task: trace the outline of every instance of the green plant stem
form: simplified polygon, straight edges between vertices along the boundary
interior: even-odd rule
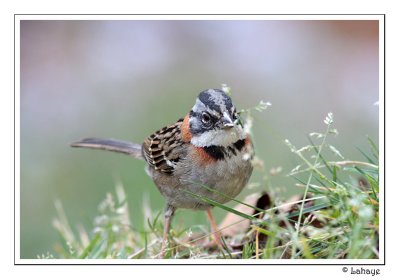
[[[294,244],[298,245],[298,239],[300,231],[302,215],[303,215],[304,208],[305,202],[310,184],[313,176],[313,171],[316,171],[321,177],[325,178],[325,177],[319,170],[315,168],[317,166],[320,155],[330,129],[330,124],[328,124],[328,125],[321,144],[318,150],[318,153],[315,159],[314,164],[309,167],[313,170],[311,170],[308,178],[307,181],[303,196],[302,202],[300,207],[297,225],[294,238],[295,240]],[[294,258],[297,246],[292,246],[292,252],[291,257]],[[309,163],[303,156],[300,152],[296,153],[309,165]]]

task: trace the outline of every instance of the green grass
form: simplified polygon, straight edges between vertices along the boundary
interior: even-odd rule
[[[177,225],[172,228],[169,237],[169,249],[165,257],[181,259],[187,258],[266,259],[379,259],[379,152],[376,144],[368,137],[370,151],[359,150],[365,161],[346,160],[337,148],[329,144],[330,137],[337,137],[337,131],[333,126],[333,116],[330,112],[325,120],[326,130],[321,133],[310,133],[308,146],[297,148],[288,140],[284,140],[289,149],[298,159],[299,163],[288,175],[292,177],[295,185],[302,191],[302,195],[287,202],[274,191],[274,187],[268,180],[259,184],[269,191],[259,195],[259,199],[250,204],[236,200],[238,204],[246,205],[251,211],[246,213],[203,197],[195,196],[229,213],[239,216],[241,220],[233,222],[229,227],[238,227],[241,221],[247,221],[247,226],[235,235],[228,235],[224,237],[225,247],[223,251],[211,242],[211,234],[201,226],[194,226],[187,228]],[[163,216],[159,213],[153,214],[149,208],[144,222],[146,230],[142,232],[134,230],[130,223],[128,207],[123,187],[117,186],[115,195],[109,194],[99,206],[98,216],[94,218],[94,227],[88,231],[80,227],[73,231],[60,202],[56,202],[57,217],[54,221],[54,226],[61,238],[55,249],[56,254],[41,255],[40,258],[71,258],[84,259],[111,258],[134,259],[153,258],[160,252],[163,227],[162,220]]]

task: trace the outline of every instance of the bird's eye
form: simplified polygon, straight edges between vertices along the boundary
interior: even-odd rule
[[[201,120],[203,124],[208,125],[211,123],[211,117],[209,113],[205,112],[202,113],[202,118]]]

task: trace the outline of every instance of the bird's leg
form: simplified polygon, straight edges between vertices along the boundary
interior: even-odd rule
[[[212,233],[214,237],[216,244],[222,249],[224,248],[221,237],[220,233],[218,229],[218,227],[212,215],[210,207],[208,210],[207,208],[207,216],[209,220],[211,227]]]
[[[164,228],[162,244],[161,251],[159,255],[159,258],[163,259],[164,258],[167,247],[169,230],[170,228],[171,221],[175,211],[175,208],[172,206],[168,204],[165,210],[164,215]]]

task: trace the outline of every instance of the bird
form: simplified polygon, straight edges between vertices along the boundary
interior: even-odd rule
[[[231,98],[225,91],[218,89],[208,89],[199,93],[194,105],[186,116],[173,123],[162,128],[145,138],[142,144],[133,143],[126,141],[93,137],[80,140],[71,144],[72,147],[87,148],[105,150],[125,154],[146,161],[146,173],[151,177],[159,191],[166,201],[164,213],[164,226],[162,243],[159,257],[164,258],[167,247],[168,236],[172,218],[177,209],[205,210],[210,223],[215,242],[221,247],[221,237],[211,211],[213,207],[209,200],[222,204],[227,203],[238,195],[244,188],[250,179],[253,169],[252,160],[254,156],[254,149],[251,137],[244,127],[237,110],[233,103]]]

